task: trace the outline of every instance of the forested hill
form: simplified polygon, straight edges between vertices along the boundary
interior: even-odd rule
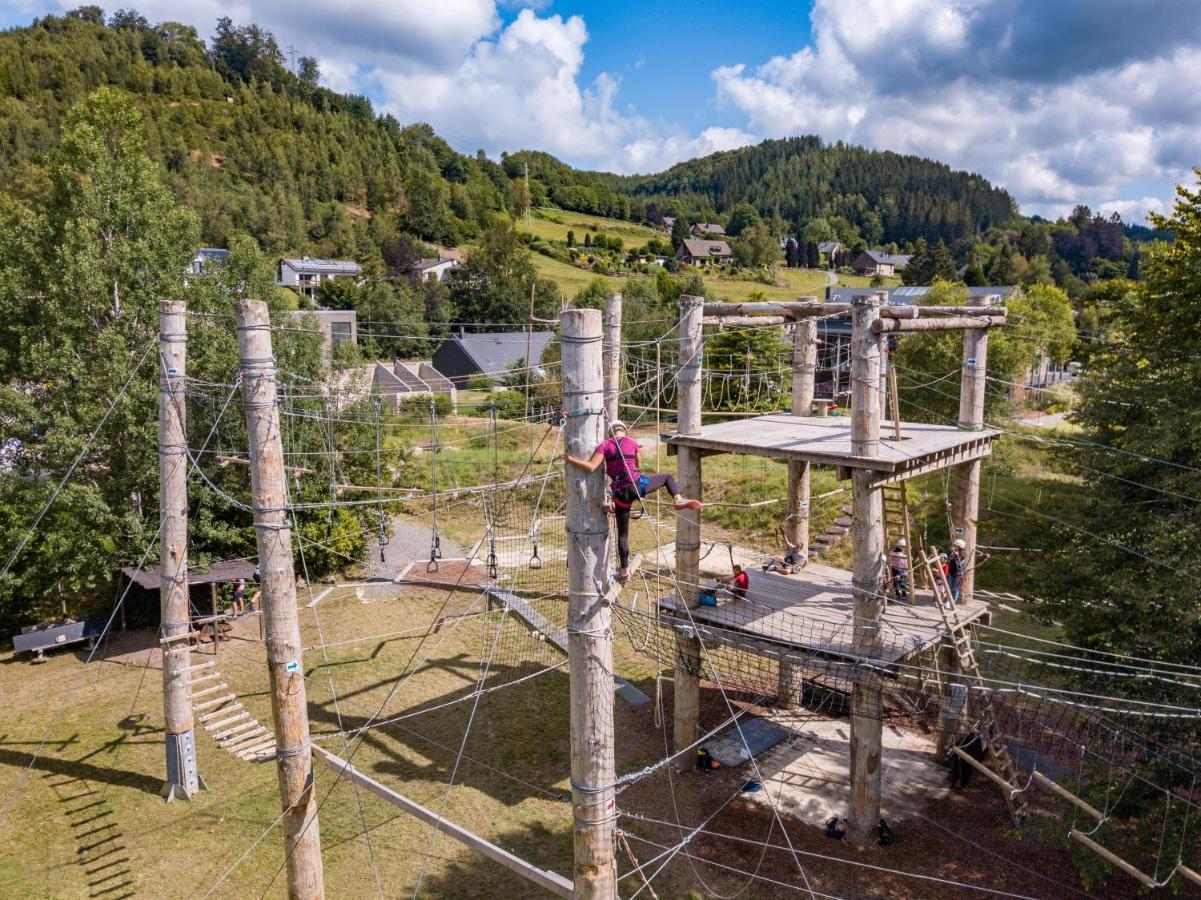
[[[203,242],[223,246],[237,231],[252,234],[269,254],[293,251],[364,257],[398,228],[427,240],[451,244],[474,237],[492,212],[523,207],[526,201],[524,171],[529,164],[531,202],[638,221],[662,211],[708,221],[726,221],[737,204],[750,203],[782,233],[792,233],[816,217],[847,223],[835,233],[859,233],[866,242],[962,239],[1011,218],[1014,208],[1010,197],[981,178],[928,160],[838,145],[828,146],[812,137],[767,142],[682,163],[658,175],[627,177],[577,170],[542,152],[504,154],[500,162],[455,152],[426,125],[403,125],[390,116],[376,116],[366,98],[342,96],[319,86],[316,61],[302,57],[292,71],[273,37],[261,28],[219,21],[211,38],[176,22],[152,24],[134,11],[120,11],[107,19],[98,7],[83,8],[0,33],[0,188],[38,184],[38,164],[58,140],[59,127],[70,107],[102,84],[125,89],[138,98],[150,147],[175,195],[200,215]]]
[[[751,203],[764,218],[776,216],[795,227],[818,216],[842,216],[859,229],[868,243],[912,241],[921,236],[932,242],[940,239],[949,243],[1007,222],[1017,210],[1009,194],[981,177],[923,158],[838,144],[828,145],[813,136],[765,141],[757,146],[719,153],[681,163],[657,175],[605,179],[613,189],[658,206],[684,206],[713,209],[724,220],[738,203]]]
[[[119,12],[106,23],[101,9],[85,7],[61,17],[49,16],[27,27],[0,32],[0,189],[37,190],[41,162],[58,141],[60,127],[70,107],[102,84],[124,89],[137,97],[150,151],[164,168],[164,179],[179,199],[200,215],[203,242],[223,246],[236,231],[252,233],[269,253],[303,249],[338,255],[361,256],[397,226],[432,241],[454,242],[473,233],[487,212],[508,207],[509,180],[496,162],[459,155],[425,125],[403,126],[390,116],[376,116],[366,98],[342,96],[318,86],[316,62],[303,58],[293,74],[272,35],[255,26],[237,27],[223,19],[207,43],[190,27],[170,22],[153,25],[136,13]]]

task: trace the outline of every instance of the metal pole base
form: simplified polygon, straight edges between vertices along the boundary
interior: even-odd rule
[[[194,731],[190,730],[182,733],[165,735],[167,770],[167,780],[160,793],[169,802],[175,798],[190,799],[204,786],[197,771],[194,736]]]

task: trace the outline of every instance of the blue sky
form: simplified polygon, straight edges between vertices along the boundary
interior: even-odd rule
[[[1190,179],[1201,159],[1201,0],[950,0],[835,0],[666,3],[661,0],[541,0],[229,0],[146,0],[133,4],[152,21],[182,20],[207,37],[219,15],[266,26],[286,46],[319,58],[325,84],[337,90],[363,93],[403,121],[426,121],[463,152],[543,149],[577,165],[623,172],[657,171],[683,159],[798,133],[925,156],[976,172],[1007,188],[1027,213],[1060,216],[1080,201],[1133,222],[1170,204],[1175,183]],[[34,16],[78,5],[47,0],[16,0],[0,7],[0,24],[24,24]]]

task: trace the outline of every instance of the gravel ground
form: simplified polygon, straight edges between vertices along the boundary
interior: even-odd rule
[[[379,545],[377,540],[373,540],[369,547],[366,563],[370,578],[396,578],[413,561],[428,561],[430,553],[431,530],[428,524],[416,520],[393,517],[392,522],[392,534],[384,550],[384,562],[380,561]],[[448,559],[464,556],[463,549],[443,535],[441,541],[442,557]]]

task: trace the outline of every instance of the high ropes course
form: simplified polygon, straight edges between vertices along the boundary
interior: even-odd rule
[[[426,841],[405,851],[417,865],[412,897],[426,887],[439,836],[450,837],[547,892],[561,896],[656,896],[669,876],[720,897],[750,889],[839,897],[839,874],[886,875],[919,895],[927,888],[1020,897],[1001,888],[1015,871],[1049,897],[1085,892],[997,855],[989,884],[808,850],[795,838],[802,816],[789,783],[833,727],[852,736],[835,754],[848,839],[875,844],[882,800],[905,789],[906,769],[893,767],[881,784],[882,730],[919,740],[931,761],[994,783],[1015,828],[1041,827],[1148,890],[1201,888],[1197,735],[1201,718],[1201,668],[1085,648],[1001,628],[993,615],[1023,600],[974,588],[979,465],[1003,430],[982,420],[987,330],[1007,325],[1002,308],[882,308],[865,304],[718,304],[682,297],[679,317],[645,340],[622,339],[620,295],[609,297],[602,329],[594,314],[564,311],[559,360],[497,374],[525,382],[525,409],[499,411],[495,400],[451,414],[431,396],[397,405],[362,388],[313,384],[250,346],[288,329],[239,316],[242,365],[225,384],[189,379],[180,357],[183,313],[165,303],[159,370],[164,412],[163,466],[256,528],[270,685],[274,717],[246,697],[262,688],[226,676],[198,638],[220,618],[189,608],[159,629],[165,675],[213,746],[246,763],[278,765],[284,811],[201,896],[213,894],[277,826],[284,833],[289,894],[302,897],[320,875],[320,844],[306,876],[297,860],[313,851],[319,815],[340,783],[351,785],[377,896],[391,896],[384,853],[373,841],[364,798],[392,806],[429,827]],[[676,509],[660,491],[632,507],[630,578],[617,579],[615,519],[602,480],[564,465],[564,452],[587,453],[624,413],[627,432],[640,438],[642,471],[663,471],[675,455],[682,488],[745,526],[702,533],[706,512]],[[573,824],[575,872],[556,873],[451,820],[449,799],[480,772],[554,804],[561,825]],[[484,748],[507,714],[539,717],[549,689],[571,713],[572,765],[555,776]],[[966,573],[951,585],[925,531],[912,522],[909,478],[942,473],[950,535],[966,535]],[[383,566],[396,544],[395,522],[419,523],[422,542],[402,567],[350,583],[315,584],[308,567],[318,557],[359,565],[343,548],[367,540]],[[896,366],[888,342],[898,334],[939,328],[965,332],[965,368],[934,378]],[[362,763],[390,735],[442,754],[430,795],[419,802]],[[921,425],[898,421],[898,387],[950,382],[961,374],[960,419]],[[366,613],[350,635],[326,629],[345,598],[404,606],[416,595],[440,599],[413,607],[430,616],[381,633]],[[369,691],[347,690],[348,648],[403,643],[406,656]],[[706,355],[706,340],[767,330],[789,337],[777,358]],[[701,460],[725,454],[742,456],[745,478],[770,496],[747,496],[701,478]],[[168,776],[184,794],[201,752],[168,729]],[[724,796],[695,767],[719,746],[731,747],[738,772]],[[961,843],[964,854],[993,853],[938,822],[936,798],[909,813]],[[267,502],[261,469],[275,441],[278,497]],[[903,538],[910,549],[903,573],[885,571],[884,553]],[[811,465],[833,468],[839,486],[811,495]],[[849,321],[850,340],[817,340],[819,324]],[[720,586],[738,564],[750,574],[741,597]],[[167,515],[137,565],[141,571],[156,540],[167,549],[172,523]],[[453,671],[464,689],[437,694],[432,678]],[[460,725],[434,730],[428,725],[445,711],[461,711]],[[163,565],[164,593],[188,574]],[[264,555],[265,543],[286,537],[286,557]],[[587,667],[611,688],[587,694]],[[582,729],[602,752],[582,757]],[[719,824],[737,808],[745,827]],[[781,464],[789,471],[784,496],[776,487]],[[851,416],[826,416],[830,405],[849,408]],[[620,745],[650,735],[634,754]]]

